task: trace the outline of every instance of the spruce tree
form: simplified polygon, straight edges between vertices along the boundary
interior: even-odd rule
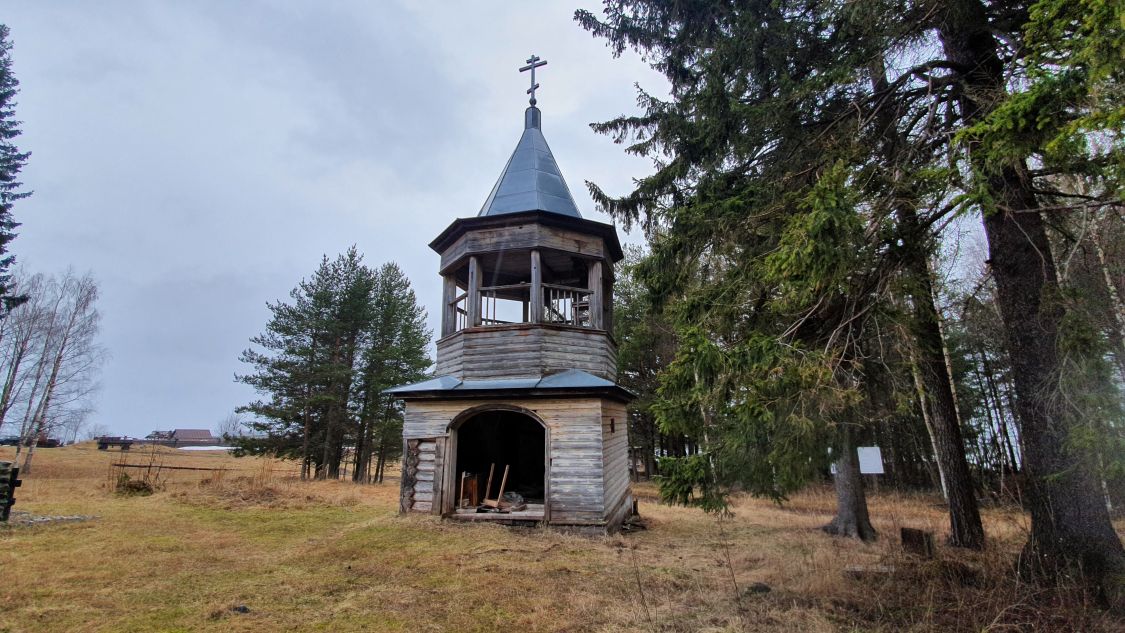
[[[743,372],[740,388],[768,382],[738,350],[760,333],[764,350],[773,344],[779,384],[787,376],[785,358],[823,356],[834,377],[814,383],[821,392],[845,395],[838,412],[863,389],[862,359],[872,352],[870,327],[887,317],[888,284],[910,270],[909,257],[952,212],[981,212],[1013,374],[1031,489],[1032,531],[1023,561],[1030,571],[1071,571],[1111,588],[1125,568],[1125,556],[1094,484],[1089,456],[1072,436],[1081,425],[1056,392],[1062,370],[1058,354],[1063,310],[1043,212],[1051,209],[1033,144],[1007,145],[1000,161],[977,132],[1002,108],[1011,77],[1025,77],[1036,60],[1018,51],[1031,17],[1043,10],[1061,11],[1061,23],[1072,29],[1075,13],[1060,2],[1020,3],[875,1],[862,3],[717,0],[677,3],[638,0],[606,2],[605,21],[583,11],[576,18],[617,52],[636,47],[672,83],[670,101],[640,94],[643,114],[593,126],[595,130],[634,140],[627,151],[657,158],[657,171],[620,199],[590,187],[597,201],[623,223],[642,221],[654,236],[654,285],[687,306],[687,316],[711,318],[697,348],[681,348],[697,369],[723,366]],[[767,428],[780,416],[800,424],[801,398],[775,399],[753,428]],[[1117,38],[1094,35],[1076,50],[1089,52]],[[1117,85],[1102,64],[1100,93]],[[916,222],[896,211],[903,201],[918,215]],[[964,451],[952,436],[938,452]],[[691,394],[692,382],[683,379],[672,394]],[[921,288],[911,294],[916,301],[928,294]],[[922,353],[932,352],[933,342],[923,341]]]
[[[15,261],[14,255],[9,254],[9,245],[16,235],[14,231],[20,225],[14,220],[13,209],[15,201],[31,196],[31,192],[22,190],[22,183],[18,181],[19,174],[30,156],[30,152],[20,152],[14,141],[21,133],[20,126],[21,122],[15,119],[16,98],[19,84],[12,69],[10,30],[6,25],[0,24],[0,305],[0,318],[4,318],[10,309],[26,301],[27,297],[14,295],[8,271]]]

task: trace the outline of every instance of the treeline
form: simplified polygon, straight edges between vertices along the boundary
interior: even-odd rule
[[[100,314],[96,306],[98,287],[91,275],[79,276],[69,271],[60,276],[32,274],[18,268],[7,282],[8,291],[22,299],[0,321],[0,433],[17,435],[16,461],[24,450],[23,472],[30,473],[34,452],[40,440],[51,438],[74,441],[91,410],[102,365],[108,354],[96,339],[100,324]]]
[[[236,380],[252,386],[264,397],[239,409],[255,417],[246,424],[252,434],[230,438],[241,453],[265,453],[301,460],[301,477],[337,478],[348,469],[356,482],[382,481],[386,464],[401,455],[402,407],[382,390],[422,379],[431,363],[428,352],[431,335],[408,279],[394,262],[373,269],[366,266],[354,247],[332,261],[325,257],[313,275],[292,289],[289,301],[269,304],[272,316],[264,332],[250,340],[255,346],[242,353],[241,360],[253,367],[250,373],[236,376]]]
[[[641,92],[641,112],[592,126],[656,162],[656,171],[619,198],[588,185],[599,206],[625,227],[643,226],[651,251],[626,267],[639,307],[628,308],[639,321],[618,328],[623,376],[645,395],[634,406],[634,427],[643,451],[683,457],[654,462],[665,499],[720,509],[733,489],[779,498],[819,478],[835,460],[838,510],[828,532],[873,539],[855,448],[874,442],[884,448],[898,485],[941,487],[949,503],[949,543],[975,549],[986,543],[978,506],[983,492],[1012,493],[1030,511],[1032,528],[1020,567],[1029,577],[1073,573],[1120,597],[1125,553],[1109,517],[1125,462],[1125,425],[1122,420],[1123,264],[1125,69],[1120,63],[1120,9],[1104,2],[879,2],[847,3],[612,0],[601,17],[579,10],[576,20],[618,54],[634,48],[671,83],[669,99]],[[987,246],[983,269],[953,276],[939,274],[960,243],[949,227],[978,218]]]

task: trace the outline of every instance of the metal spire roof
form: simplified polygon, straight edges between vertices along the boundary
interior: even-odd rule
[[[532,55],[520,72],[531,70],[530,106],[525,112],[525,129],[516,148],[480,211],[479,216],[490,216],[529,211],[545,211],[578,218],[581,216],[541,130],[541,111],[536,107],[535,90],[539,86],[535,81],[535,68],[543,66],[547,63]]]

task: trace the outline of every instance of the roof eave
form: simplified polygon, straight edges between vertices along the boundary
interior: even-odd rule
[[[452,245],[465,232],[476,229],[501,227],[533,221],[543,224],[577,229],[600,236],[605,240],[612,262],[620,261],[624,256],[615,226],[589,219],[562,215],[547,211],[536,210],[511,213],[455,219],[444,231],[428,244],[430,248],[440,254]]]
[[[635,394],[618,385],[600,387],[580,387],[545,389],[540,388],[439,390],[399,392],[388,392],[404,401],[447,400],[472,400],[514,397],[525,398],[553,398],[563,396],[591,396],[604,397],[627,404],[636,398]]]

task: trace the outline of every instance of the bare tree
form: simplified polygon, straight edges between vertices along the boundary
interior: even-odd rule
[[[22,399],[25,387],[32,372],[27,371],[33,364],[44,331],[40,324],[44,311],[43,303],[46,299],[44,288],[46,281],[42,274],[31,275],[22,269],[16,269],[9,285],[15,291],[29,300],[0,320],[0,338],[4,380],[0,395],[0,429],[9,421],[8,415],[14,405]]]
[[[240,437],[246,434],[247,429],[245,424],[249,421],[249,417],[244,413],[235,411],[229,414],[222,420],[218,424],[216,428],[216,436],[224,440],[228,438],[236,437]]]
[[[84,441],[92,440],[104,436],[110,435],[111,431],[105,424],[92,424],[84,427],[81,431],[81,436]]]
[[[3,371],[4,385],[0,395],[0,416],[7,416],[18,404],[22,414],[19,422],[21,442],[17,449],[17,460],[24,444],[28,447],[23,466],[24,473],[29,472],[38,439],[52,432],[65,430],[74,436],[91,408],[90,399],[97,388],[98,372],[106,356],[105,350],[95,342],[101,318],[96,308],[97,284],[90,275],[78,276],[69,270],[60,278],[30,275],[22,286],[30,298],[28,302],[14,309],[8,318],[12,321],[4,338]]]

